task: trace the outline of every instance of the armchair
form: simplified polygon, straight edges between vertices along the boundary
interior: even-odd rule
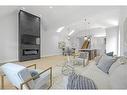
[[[89,53],[87,52],[80,52],[79,56],[74,59],[75,62],[73,63],[84,65],[82,66],[86,66],[88,64],[89,58]]]
[[[49,68],[43,71],[38,71],[33,69],[29,69],[29,68],[34,66],[36,70],[36,64],[31,65],[26,67],[16,64],[12,63],[7,63],[3,65],[2,64],[1,68],[4,73],[9,81],[11,81],[9,82],[18,89],[44,89],[48,88],[49,89],[52,85],[52,67]],[[36,75],[32,76],[31,72],[35,74]]]

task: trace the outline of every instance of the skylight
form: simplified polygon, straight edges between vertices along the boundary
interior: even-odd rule
[[[76,31],[72,30],[68,35],[70,36],[71,35]]]
[[[59,28],[58,28],[56,32],[61,32],[64,28],[64,26],[63,26]]]

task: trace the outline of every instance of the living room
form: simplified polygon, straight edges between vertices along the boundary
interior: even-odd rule
[[[45,88],[45,83],[42,88],[43,89],[90,89],[127,89],[126,81],[120,79],[127,78],[126,71],[126,65],[127,61],[126,56],[127,53],[126,48],[127,39],[126,38],[127,12],[126,14],[127,6],[0,6],[0,31],[1,29],[0,40],[1,45],[0,48],[0,55],[1,77],[1,89],[41,89],[43,82],[49,82],[48,87]],[[43,80],[33,84],[32,88],[25,84],[28,80],[26,79],[22,82],[16,82],[14,75],[19,72],[23,70],[23,73],[25,67],[29,68],[34,67],[41,70],[39,73],[33,72],[40,76],[37,78],[39,79]],[[81,80],[83,82],[78,88],[73,88],[69,81],[69,76],[72,77],[73,73],[75,73],[83,78],[89,80],[90,78],[90,84],[85,81]],[[111,78],[109,74],[116,67],[112,65],[116,62],[116,65],[121,64]],[[79,59],[82,52],[85,56],[83,60]],[[94,86],[89,87],[83,85],[89,85],[94,84]],[[109,65],[103,65],[109,62]],[[46,71],[47,78],[45,74],[43,75]],[[35,75],[31,80],[34,80]],[[124,74],[123,77],[119,75]],[[32,32],[36,30],[36,33]],[[114,62],[114,58],[117,58]],[[81,85],[84,88],[80,88]],[[24,87],[24,85],[27,86],[29,87]],[[42,79],[40,74],[42,74]],[[8,73],[13,72],[15,73]],[[121,78],[115,78],[119,77]]]

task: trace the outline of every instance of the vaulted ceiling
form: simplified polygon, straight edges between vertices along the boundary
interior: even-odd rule
[[[48,28],[58,28],[62,26],[69,26],[70,28],[74,28],[80,30],[88,28],[103,27],[101,28],[110,27],[116,25],[118,25],[119,21],[119,17],[120,13],[119,14],[120,8],[121,7],[104,6],[51,6],[53,7],[45,6],[39,6],[37,7],[26,7],[26,10],[29,10],[41,15],[43,20],[42,20],[44,25]]]
[[[43,28],[47,30],[50,29],[57,29],[62,26],[65,26],[71,28],[71,29],[80,30],[86,29],[99,27],[104,28],[113,26],[118,25],[119,22],[120,8],[119,6],[13,6],[15,7],[9,6],[4,6],[0,7],[0,17],[4,16],[10,13],[18,12],[19,9],[22,9],[37,15],[41,17],[42,18],[42,22]]]

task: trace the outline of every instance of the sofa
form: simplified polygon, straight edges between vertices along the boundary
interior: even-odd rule
[[[101,58],[97,57],[99,58],[96,58],[90,62],[87,66],[83,68],[84,67],[78,68],[79,67],[75,68],[75,73],[79,74],[83,76],[88,77],[88,78],[93,80],[98,89],[127,89],[127,58],[125,57],[117,57],[117,58],[110,67],[108,71],[108,73],[106,73],[97,67],[97,61],[98,63]],[[68,78],[66,77],[62,79],[64,79],[64,87],[65,85],[64,89],[66,89],[66,86],[68,82]]]

